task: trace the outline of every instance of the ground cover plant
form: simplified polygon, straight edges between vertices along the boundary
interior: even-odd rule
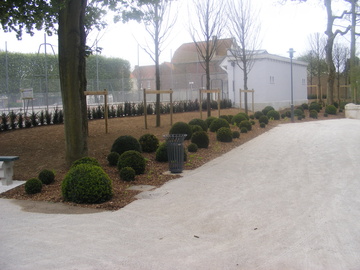
[[[140,175],[136,175],[134,181],[128,182],[122,180],[117,166],[110,166],[107,157],[110,153],[111,147],[115,140],[121,136],[132,136],[138,139],[145,134],[154,134],[159,140],[161,146],[165,141],[164,135],[168,134],[170,129],[170,118],[166,115],[161,117],[161,127],[156,127],[155,115],[150,115],[148,119],[148,129],[144,129],[144,117],[140,116],[112,118],[108,121],[109,131],[107,135],[104,130],[104,120],[89,121],[89,136],[88,140],[89,156],[95,158],[112,181],[112,195],[109,200],[98,204],[76,203],[64,200],[61,191],[61,184],[69,170],[65,165],[65,153],[64,130],[63,125],[52,125],[28,129],[20,128],[15,132],[2,132],[0,136],[1,142],[1,149],[2,155],[15,155],[21,158],[14,163],[14,180],[27,180],[38,176],[43,169],[50,169],[57,173],[54,182],[43,186],[41,192],[33,194],[27,194],[23,185],[0,195],[0,197],[25,200],[48,201],[91,208],[98,208],[108,210],[115,210],[125,206],[134,200],[139,191],[127,190],[132,185],[151,185],[157,188],[172,179],[180,177],[179,175],[163,174],[169,170],[168,162],[160,162],[156,160],[156,152],[150,153],[144,152],[140,153],[146,160],[145,172]],[[225,143],[217,141],[216,133],[208,131],[209,143],[208,148],[198,148],[196,153],[187,153],[188,161],[184,163],[184,170],[192,170],[267,131],[279,124],[286,124],[291,122],[289,118],[285,118],[278,121],[269,120],[268,124],[261,128],[257,119],[251,131],[240,135],[240,138],[235,138],[230,142]],[[180,122],[188,123],[193,119],[200,118],[199,111],[174,114],[173,123]],[[339,113],[324,118],[324,108],[318,116],[318,120],[343,118],[345,113]],[[221,114],[235,116],[240,111],[236,108],[221,110]],[[310,118],[307,110],[305,121],[317,121],[317,119]],[[238,126],[230,125],[231,131],[239,132]],[[191,140],[187,140],[183,143],[186,150]],[[212,117],[217,118],[217,111],[212,111]],[[296,118],[294,122],[299,122]],[[204,120],[206,116],[202,115]]]

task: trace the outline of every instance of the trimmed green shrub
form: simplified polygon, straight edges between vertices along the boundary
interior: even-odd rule
[[[261,128],[265,128],[266,126],[267,125],[263,122],[261,122],[260,125]]]
[[[267,116],[263,115],[261,117],[260,115],[259,122],[259,123],[263,123],[268,124],[269,119],[268,118]]]
[[[126,167],[130,167],[134,169],[136,174],[137,175],[142,174],[145,172],[146,162],[144,157],[137,151],[133,150],[129,150],[120,155],[117,166],[119,171],[123,168]]]
[[[327,105],[325,109],[325,113],[333,115],[336,115],[337,111],[337,108],[333,105]]]
[[[233,131],[232,133],[232,137],[235,139],[240,137],[240,132],[238,131]]]
[[[310,112],[311,110],[315,110],[319,113],[321,109],[321,106],[316,102],[312,102],[309,107]]]
[[[328,113],[325,112],[324,115],[324,117],[328,117]]]
[[[300,106],[302,106],[303,110],[308,110],[309,108],[308,104],[306,103],[304,103]]]
[[[187,137],[186,135],[185,140],[189,140],[190,139],[192,135],[192,131],[190,125],[184,122],[176,122],[171,128],[169,132],[169,134],[187,134]]]
[[[121,136],[116,139],[113,144],[110,152],[116,152],[120,155],[125,152],[131,150],[141,152],[141,146],[138,140],[134,137],[130,135],[123,135],[125,136]]]
[[[267,115],[268,112],[272,110],[275,110],[274,107],[270,106],[266,106],[262,111],[263,114],[266,115]]]
[[[256,124],[254,120],[252,120],[250,121],[251,125],[255,125]]]
[[[318,117],[318,112],[315,110],[311,110],[309,114],[310,117],[314,119],[317,119]]]
[[[216,133],[216,137],[218,141],[223,142],[231,142],[233,138],[232,136],[232,132],[230,128],[223,127],[219,129],[218,129]]]
[[[254,113],[254,117],[257,119],[258,119],[263,115],[265,115],[261,112],[263,111],[257,111]]]
[[[43,184],[47,185],[53,183],[55,180],[55,176],[54,172],[50,170],[44,169],[39,173],[38,178],[42,183]]]
[[[250,115],[249,117],[252,121],[253,119],[254,121],[255,117],[254,115]]]
[[[193,120],[189,121],[189,125],[197,125],[201,126],[204,131],[207,131],[208,129],[208,125],[205,120],[203,120],[198,118],[194,118],[196,119],[191,119]]]
[[[119,153],[115,152],[110,152],[112,153],[109,153],[107,157],[107,161],[108,161],[110,166],[116,166],[118,162],[119,157],[120,157]]]
[[[99,163],[95,158],[91,157],[84,157],[82,158],[81,158],[73,162],[71,168],[74,167],[75,167],[81,164],[87,164],[95,166],[99,166],[100,168],[100,164]]]
[[[229,123],[233,123],[232,122],[233,115],[228,115]]]
[[[136,176],[135,170],[131,167],[125,167],[120,170],[120,178],[124,181],[128,182],[136,180],[135,179],[135,174]]]
[[[25,192],[28,194],[35,194],[41,192],[42,188],[42,182],[37,178],[32,178],[28,180],[27,180],[25,184]]]
[[[243,133],[247,133],[248,131],[248,129],[247,128],[243,126],[243,127],[240,128],[240,132]]]
[[[249,132],[252,128],[252,123],[251,125],[250,121],[246,120],[244,120],[240,122],[239,127],[241,131],[242,127],[245,127]]]
[[[227,115],[220,115],[219,118],[221,118],[225,120],[229,123],[230,123],[229,119]]]
[[[204,131],[202,127],[198,125],[190,125],[191,129],[192,129],[192,133],[194,133],[198,131]]]
[[[71,201],[77,203],[87,203],[91,204],[100,203],[107,201],[111,198],[113,194],[112,189],[112,182],[108,175],[105,173],[101,167],[88,164],[80,164],[74,167],[69,170],[64,179],[61,186],[63,198],[67,201]]]
[[[297,118],[298,120],[302,120],[303,119],[303,115],[298,115]]]
[[[240,113],[236,114],[232,119],[232,122],[230,122],[234,125],[238,125],[241,121],[247,120],[246,116],[244,114]]]
[[[208,127],[210,127],[211,123],[216,119],[217,119],[217,118],[213,116],[209,116],[205,121]]]
[[[208,134],[204,131],[198,131],[193,134],[191,139],[191,143],[195,143],[198,147],[199,148],[208,148],[209,142],[209,138]]]
[[[193,143],[190,143],[188,146],[188,151],[191,152],[197,152],[198,151],[198,147],[197,144]]]
[[[210,126],[209,127],[209,128],[211,132],[215,132],[222,127],[225,127],[230,128],[229,123],[225,120],[220,118],[216,118],[218,119],[213,120]]]
[[[270,110],[269,112],[268,110],[267,117],[270,119],[271,118],[275,120],[280,120],[280,114],[279,112],[274,110]]]
[[[139,142],[141,146],[142,151],[149,153],[155,152],[159,145],[159,140],[155,135],[151,134],[144,134],[139,138]]]
[[[303,111],[299,109],[295,109],[294,112],[294,116],[303,116],[304,112]]]
[[[294,109],[298,109],[304,112],[304,108],[302,106],[298,106]]]

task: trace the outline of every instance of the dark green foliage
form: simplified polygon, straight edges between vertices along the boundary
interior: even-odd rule
[[[141,146],[139,142],[135,137],[128,135],[123,135],[125,136],[121,136],[116,139],[113,144],[110,152],[116,152],[120,154],[120,155],[125,152],[131,150],[141,152]]]
[[[186,135],[185,140],[189,140],[190,139],[192,135],[192,131],[190,125],[184,122],[178,122],[174,124],[173,125],[168,133],[171,134],[187,134],[187,137]]]
[[[81,164],[87,164],[95,166],[99,166],[100,168],[100,165],[98,161],[94,158],[90,157],[84,157],[79,159],[74,162],[73,163],[71,167],[75,167]]]
[[[228,122],[225,120],[220,118],[216,118],[218,119],[213,120],[210,126],[209,127],[209,128],[211,132],[215,132],[222,127],[226,127],[228,128],[230,127]]]
[[[120,155],[117,166],[119,170],[119,172],[122,168],[126,167],[130,167],[134,169],[136,174],[136,175],[143,174],[145,171],[146,163],[145,159],[138,151],[130,150],[129,150]]]
[[[252,121],[253,119],[254,121],[255,117],[254,115],[250,115],[249,117]]]
[[[324,117],[328,117],[328,113],[325,112],[324,115]]]
[[[291,111],[285,111],[284,115],[285,113],[285,117],[290,118],[291,118]]]
[[[15,111],[11,111],[9,115],[10,121],[10,126],[12,130],[15,130],[17,125],[16,121],[17,115],[13,112]]]
[[[244,120],[240,122],[239,125],[240,130],[242,130],[243,126],[244,127],[248,130],[246,131],[251,131],[252,127],[252,123],[251,125],[250,121],[246,120]]]
[[[304,108],[302,106],[298,106],[294,109],[298,109],[304,112]]]
[[[218,129],[216,133],[216,137],[218,141],[225,142],[231,142],[233,138],[232,135],[233,135],[231,129],[229,128],[223,127],[219,129]]]
[[[144,134],[139,138],[139,142],[143,151],[149,153],[155,152],[159,145],[159,140],[155,135],[151,134]]]
[[[196,132],[192,135],[191,142],[196,144],[199,148],[208,148],[209,142],[209,138],[208,134],[204,131],[199,131],[197,132]]]
[[[309,108],[308,104],[306,103],[304,103],[300,106],[302,106],[303,110],[308,110]]]
[[[231,123],[235,125],[237,125],[242,121],[247,120],[246,116],[244,114],[240,113],[236,114],[232,119],[232,122]]]
[[[240,136],[240,132],[238,131],[234,131],[232,132],[232,136],[235,140],[235,138],[239,138]]]
[[[197,152],[198,151],[198,147],[197,144],[193,143],[190,143],[188,146],[188,151],[191,152]]]
[[[210,127],[211,123],[216,119],[217,119],[217,118],[213,116],[209,116],[211,117],[208,117],[205,121],[208,127]]]
[[[311,110],[309,116],[314,119],[317,119],[318,117],[318,112],[315,110]]]
[[[261,112],[263,111],[257,111],[254,113],[254,117],[257,119],[258,119],[263,115],[265,115]]]
[[[112,152],[108,154],[107,159],[108,162],[110,166],[116,166],[118,162],[119,157],[120,157],[119,153],[115,152]]]
[[[228,115],[229,123],[233,123],[232,122],[233,115]]]
[[[45,169],[43,170],[39,173],[38,178],[43,184],[47,185],[53,183],[55,180],[55,176],[54,172],[50,170]]]
[[[3,131],[7,131],[9,128],[8,119],[6,114],[4,113],[2,113],[1,120],[2,120],[1,123],[1,127]]]
[[[45,117],[43,109],[40,113],[39,121],[40,125],[44,125],[45,121]]]
[[[22,113],[19,113],[18,120],[18,126],[19,128],[23,128],[24,127],[23,122],[24,122],[23,115]]]
[[[62,183],[62,195],[66,201],[71,201],[77,203],[87,203],[91,204],[96,203],[100,203],[104,202],[108,200],[112,197],[112,183],[110,179],[103,169],[98,166],[94,166],[90,164],[78,164],[80,165],[71,168],[66,175]]]
[[[295,109],[294,111],[294,115],[297,116],[301,116],[305,113],[303,111],[299,109]]]
[[[135,179],[135,174],[136,176],[135,170],[131,167],[125,167],[120,170],[120,178],[124,181],[128,182],[136,180]]]
[[[194,133],[198,131],[204,131],[202,127],[198,125],[190,125],[191,129],[192,129],[192,133]]]
[[[230,123],[229,118],[227,115],[220,115],[219,119],[220,118],[221,118],[225,120],[229,123]]]
[[[261,117],[260,115],[259,122],[259,123],[263,123],[268,124],[269,119],[268,118],[267,116],[263,115]]]
[[[45,110],[45,116],[46,124],[49,125],[51,124],[52,117],[52,113],[51,113],[47,110]]]
[[[255,125],[256,124],[254,120],[252,120],[250,121],[251,125]]]
[[[41,192],[42,188],[42,182],[37,178],[32,178],[28,180],[27,180],[25,184],[25,192],[28,194],[35,194]]]
[[[197,125],[201,126],[204,131],[207,131],[208,129],[208,125],[205,120],[200,119],[196,118],[194,119],[192,119],[189,123],[189,125]]]
[[[270,110],[267,114],[267,116],[270,120],[271,118],[275,120],[280,120],[280,114],[279,112],[274,110]]]
[[[241,127],[240,130],[241,133],[247,133],[248,131],[249,130],[245,127]]]
[[[303,115],[298,115],[297,118],[298,120],[302,120],[303,119]]]
[[[327,114],[336,115],[337,111],[337,108],[333,105],[327,105],[325,109],[325,111]]]
[[[274,107],[270,106],[266,106],[262,111],[263,114],[266,115],[267,115],[268,112],[272,110],[275,110]]]
[[[33,111],[30,116],[31,125],[34,127],[37,127],[38,125],[38,121],[37,117],[38,119],[37,113],[36,113]]]
[[[263,122],[261,122],[260,125],[261,128],[265,128],[266,126],[267,125]]]
[[[315,111],[320,112],[321,108],[319,104],[316,102],[312,102],[309,107],[310,112],[312,110],[317,110]]]
[[[57,107],[54,109],[53,120],[53,124],[59,124],[59,109]]]
[[[333,104],[338,110],[339,106],[339,103],[338,102],[334,102]]]

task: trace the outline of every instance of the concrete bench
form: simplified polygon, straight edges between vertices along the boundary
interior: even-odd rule
[[[19,157],[17,156],[0,156],[0,180],[2,181],[2,185],[11,185],[13,182],[13,167],[14,161],[19,159]]]

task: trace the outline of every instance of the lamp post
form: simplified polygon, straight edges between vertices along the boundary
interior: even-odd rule
[[[234,98],[233,105],[235,105],[235,61],[233,61],[232,60],[231,65],[233,69],[233,75],[232,82],[233,94]]]
[[[294,111],[293,94],[293,67],[292,63],[293,55],[295,51],[294,52],[293,48],[290,48],[288,52],[290,56],[290,60],[291,76],[291,122],[294,122]]]

